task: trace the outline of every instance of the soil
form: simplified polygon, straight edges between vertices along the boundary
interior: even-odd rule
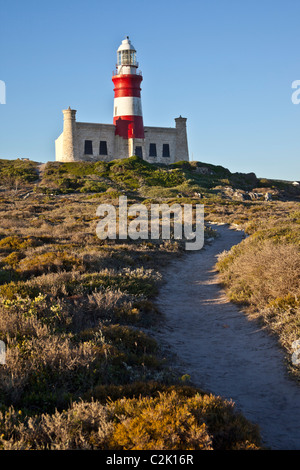
[[[165,284],[161,286],[156,304],[164,316],[163,326],[155,333],[156,337],[174,356],[174,367],[184,374],[190,375],[192,383],[206,391],[233,401],[237,410],[241,411],[248,420],[259,425],[263,443],[267,448],[277,450],[300,450],[300,384],[288,375],[284,353],[278,344],[275,337],[271,335],[255,320],[250,320],[244,312],[228,300],[219,282],[218,274],[214,268],[218,254],[241,241],[245,234],[226,225],[210,225],[217,230],[218,236],[212,243],[199,251],[187,252],[179,259],[173,261],[164,271]]]

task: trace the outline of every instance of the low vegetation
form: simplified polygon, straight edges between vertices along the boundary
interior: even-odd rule
[[[11,407],[4,413],[0,413],[1,434],[0,439],[0,448],[7,450],[26,450],[30,449],[41,450],[47,449],[58,450],[73,449],[124,450],[259,450],[259,434],[255,426],[251,425],[239,414],[234,411],[232,404],[217,397],[178,387],[167,392],[158,392],[154,395],[137,398],[123,398],[103,404],[99,401],[78,401],[62,412],[57,411],[52,414],[44,414],[28,417]]]
[[[292,363],[293,342],[300,338],[300,235],[299,201],[272,201],[267,203],[245,203],[232,206],[231,203],[215,206],[210,213],[208,208],[207,217],[214,221],[233,224],[245,230],[246,238],[238,245],[220,255],[217,265],[223,283],[226,287],[230,300],[239,304],[249,315],[258,319],[278,338],[279,343],[284,349],[286,353],[287,364],[294,377],[300,380],[299,366]]]
[[[101,201],[117,204],[119,195],[127,195],[128,203],[137,202],[147,205],[153,202],[205,203],[206,220],[239,224],[251,235],[243,243],[221,256],[218,266],[232,300],[248,305],[278,334],[283,345],[288,349],[299,332],[299,205],[291,199],[297,197],[297,189],[286,183],[258,179],[254,174],[233,174],[227,169],[198,162],[179,162],[168,167],[149,164],[135,157],[111,162],[47,163],[43,169],[36,163],[22,160],[0,162],[0,338],[7,346],[6,365],[1,365],[0,402],[0,449],[261,449],[259,430],[237,412],[233,404],[197,389],[174,371],[151,331],[163,321],[154,301],[162,278],[161,267],[182,253],[182,244],[177,240],[145,241],[100,240],[96,235],[96,210]],[[265,191],[272,192],[273,202],[264,202]],[[210,238],[215,234],[207,226],[206,235]],[[245,197],[251,193],[256,195],[250,200]]]

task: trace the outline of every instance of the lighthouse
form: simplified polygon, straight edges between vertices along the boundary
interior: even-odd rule
[[[151,163],[167,165],[181,161],[189,161],[188,145],[186,124],[187,118],[180,116],[175,119],[175,127],[144,126],[141,99],[141,83],[143,79],[136,57],[136,50],[127,36],[117,50],[117,63],[112,78],[114,86],[113,113],[113,123],[95,123],[76,121],[76,110],[69,108],[63,110],[64,117],[63,126],[63,131],[55,141],[55,155],[56,161],[64,162],[81,161],[104,161],[108,162],[117,159],[127,158],[135,155]]]
[[[115,126],[115,135],[125,140],[128,146],[128,154],[144,157],[145,151],[144,145],[145,139],[141,99],[141,83],[143,79],[141,72],[138,69],[138,63],[136,59],[136,50],[127,36],[122,42],[117,51],[117,59],[116,70],[112,78],[114,85],[114,108],[113,123]]]

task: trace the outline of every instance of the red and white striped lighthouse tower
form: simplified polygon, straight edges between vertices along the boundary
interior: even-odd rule
[[[138,64],[136,60],[136,51],[127,36],[123,41],[117,51],[117,64],[116,71],[112,78],[114,85],[114,115],[113,122],[116,127],[115,134],[128,141],[128,156],[137,155],[143,157],[144,139],[144,130],[141,100],[141,86],[142,76],[138,70]]]

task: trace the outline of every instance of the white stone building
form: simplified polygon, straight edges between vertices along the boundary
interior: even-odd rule
[[[113,124],[76,122],[76,111],[70,108],[63,110],[64,118],[63,132],[55,142],[55,151],[56,161],[66,162],[81,161],[96,161],[100,160],[107,161],[138,155],[150,163],[162,163],[166,164],[189,160],[186,124],[186,118],[181,117],[175,118],[175,128],[155,127],[144,126],[143,121],[140,91],[140,84],[142,80],[142,76],[138,69],[138,64],[136,60],[136,52],[127,36],[120,46],[117,52],[117,65],[115,74],[112,79],[115,86]]]

